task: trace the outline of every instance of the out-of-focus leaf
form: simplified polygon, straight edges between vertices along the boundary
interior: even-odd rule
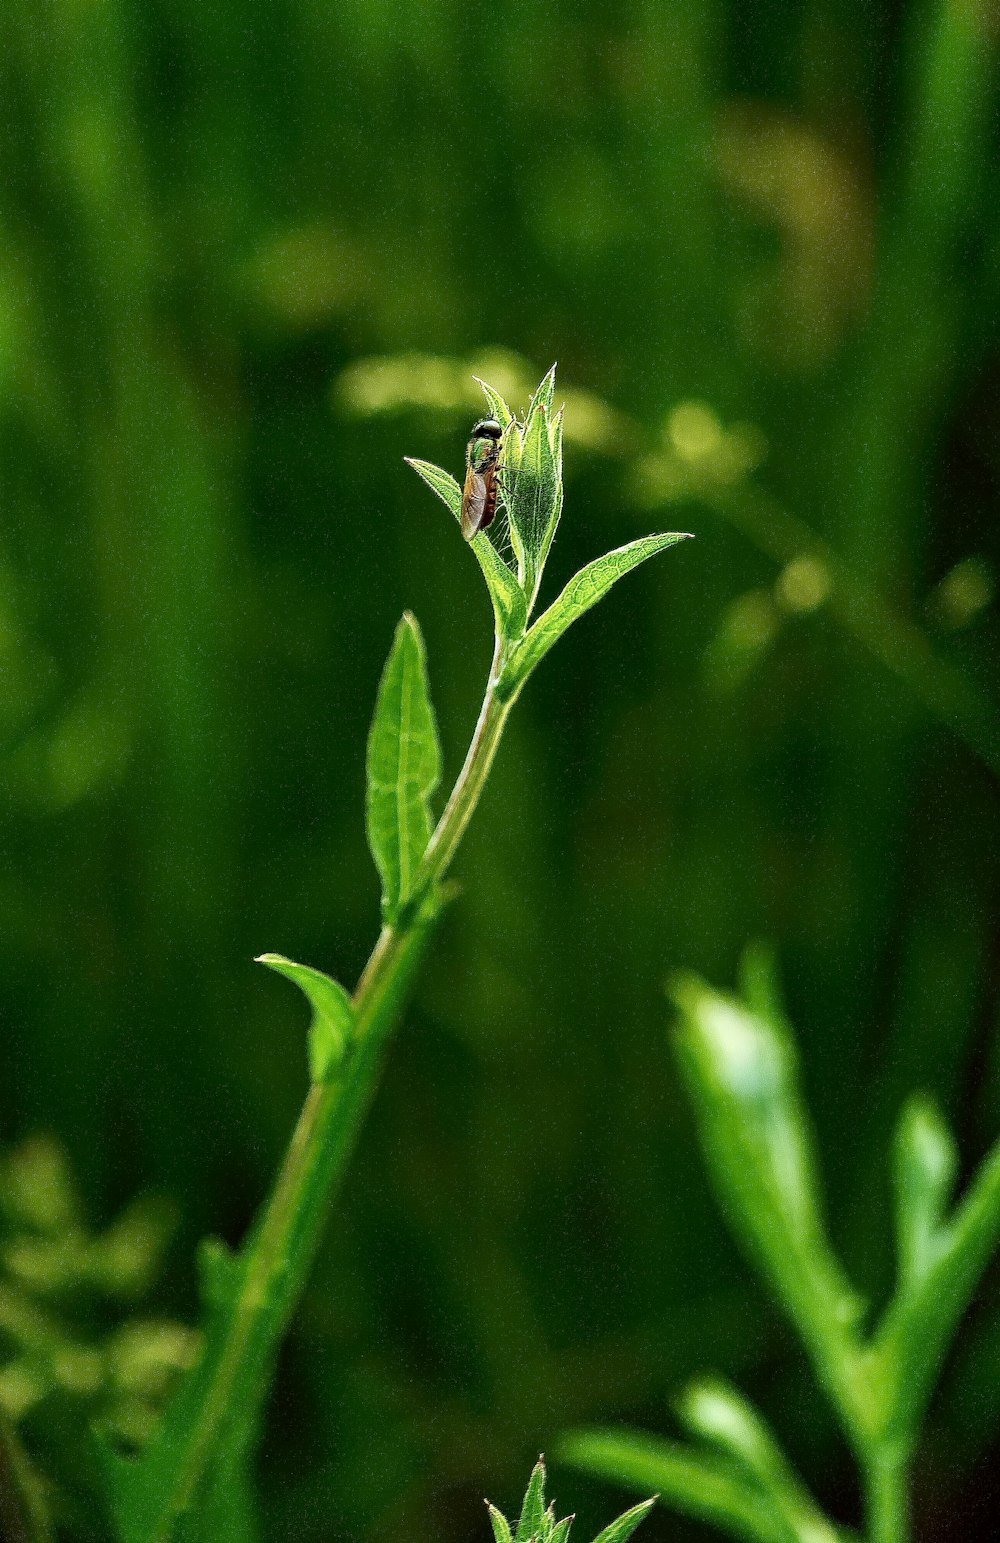
[[[932,1235],[931,1250],[922,1244],[919,1251],[920,1270],[897,1294],[886,1313],[876,1343],[892,1390],[892,1421],[897,1430],[913,1431],[922,1415],[936,1375],[955,1330],[1000,1239],[1000,1141],[985,1159],[964,1199]],[[932,1142],[938,1148],[931,1160],[930,1193],[924,1195],[921,1230],[926,1228],[933,1206],[940,1204],[946,1186],[949,1158],[942,1147],[939,1129]]]
[[[620,578],[647,559],[687,538],[685,533],[669,533],[646,537],[614,550],[588,564],[573,577],[550,607],[536,620],[512,654],[501,680],[500,689],[505,696],[512,696],[522,688],[529,675],[573,622],[599,601]]]
[[[838,1532],[822,1513],[785,1456],[763,1418],[738,1391],[720,1378],[704,1378],[690,1385],[679,1402],[678,1413],[687,1430],[728,1454],[768,1496],[776,1513],[784,1519],[798,1543],[838,1543]]]
[[[559,1444],[558,1453],[560,1460],[602,1478],[634,1488],[656,1490],[661,1499],[683,1513],[718,1526],[743,1543],[790,1543],[788,1528],[755,1486],[726,1459],[715,1454],[696,1452],[679,1443],[661,1440],[625,1430],[605,1431],[570,1432]]]
[[[902,1113],[897,1130],[894,1167],[896,1207],[898,1268],[900,1290],[905,1292],[922,1279],[940,1251],[943,1240],[938,1235],[956,1176],[958,1156],[953,1138],[932,1100],[917,1094],[909,1100]]]
[[[379,688],[367,752],[367,829],[370,848],[382,880],[383,910],[386,920],[392,922],[408,898],[432,829],[430,798],[440,778],[440,748],[429,692],[424,644],[416,619],[407,612],[399,623]]]
[[[315,968],[297,963],[279,954],[267,952],[256,959],[295,983],[307,997],[313,1014],[308,1033],[310,1076],[313,1082],[324,1082],[339,1065],[354,1028],[354,1010],[349,994],[338,982]]]
[[[729,1219],[797,1327],[812,1354],[818,1371],[845,1417],[856,1423],[866,1419],[865,1396],[857,1374],[857,1347],[854,1331],[862,1303],[847,1281],[826,1237],[809,1120],[799,1090],[795,1048],[790,1036],[773,1016],[762,1017],[735,999],[720,994],[692,976],[676,981],[673,995],[683,1017],[676,1037],[681,1063],[694,1103],[708,1166]]]

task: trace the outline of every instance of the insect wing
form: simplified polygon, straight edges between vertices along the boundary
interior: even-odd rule
[[[461,530],[466,539],[471,540],[482,527],[487,500],[487,479],[470,466],[467,471],[462,497],[461,514]]]

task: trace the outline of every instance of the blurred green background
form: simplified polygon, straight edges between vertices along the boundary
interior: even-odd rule
[[[860,1285],[880,1299],[889,1277],[886,1141],[903,1094],[918,1084],[938,1094],[973,1161],[1000,1127],[1000,712],[995,708],[1000,447],[1000,190],[994,1],[508,0],[394,5],[385,0],[7,0],[0,17],[0,1103],[6,1145],[51,1132],[63,1142],[91,1226],[104,1229],[135,1195],[156,1194],[174,1210],[175,1231],[159,1282],[138,1308],[72,1296],[78,1332],[93,1345],[132,1312],[192,1320],[194,1241],[209,1230],[238,1241],[279,1159],[305,1087],[304,1008],[251,958],[271,948],[353,981],[376,934],[378,888],[362,832],[365,734],[383,658],[403,606],[422,620],[449,771],[459,767],[489,662],[490,614],[478,571],[447,515],[402,463],[408,453],[460,470],[480,373],[520,404],[554,358],[567,405],[567,502],[546,593],[594,554],[652,529],[691,529],[699,539],[638,572],[560,645],[525,695],[457,867],[464,893],[449,915],[398,1043],[279,1373],[259,1469],[267,1539],[484,1538],[481,1495],[516,1506],[532,1459],[564,1426],[599,1419],[670,1429],[670,1397],[694,1370],[727,1370],[762,1403],[833,1513],[857,1519],[852,1467],[797,1349],[730,1242],[708,1193],[669,1050],[663,980],[681,965],[726,985],[749,938],[778,947],[828,1179],[833,1230]],[[919,1468],[921,1539],[989,1537],[1000,1496],[1000,1280],[994,1278],[948,1369]],[[1,1391],[31,1451],[61,1483],[67,1535],[94,1537],[74,1413],[97,1384],[66,1375],[27,1393],[13,1300],[59,1290],[17,1272],[10,1248],[0,1298]],[[550,1481],[562,1509],[605,1521],[619,1498],[558,1467]],[[651,1541],[709,1536],[661,1512],[643,1533]]]

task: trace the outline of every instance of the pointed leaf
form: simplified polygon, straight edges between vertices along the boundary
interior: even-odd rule
[[[532,1472],[524,1498],[513,1543],[529,1543],[540,1531],[545,1509],[544,1493],[546,1476],[543,1457],[540,1457]]]
[[[222,1239],[213,1236],[202,1239],[198,1247],[197,1260],[201,1297],[205,1310],[210,1313],[232,1299],[236,1293],[241,1266],[241,1259],[232,1252]]]
[[[507,403],[493,387],[477,376],[473,376],[486,397],[490,414],[501,426],[506,431],[513,420],[513,415]]]
[[[354,1027],[354,1011],[350,996],[338,982],[317,969],[297,963],[277,953],[265,953],[256,960],[286,977],[298,986],[309,1000],[313,1013],[308,1035],[310,1074],[313,1083],[323,1082],[335,1071],[340,1062]]]
[[[495,1543],[512,1543],[512,1535],[510,1526],[505,1516],[494,1505],[487,1501],[487,1507],[494,1536]]]
[[[670,533],[643,538],[606,554],[587,565],[571,579],[559,596],[531,627],[514,652],[501,680],[500,689],[505,696],[513,696],[523,685],[532,671],[573,622],[598,602],[620,578],[647,559],[687,538],[684,533]]]
[[[478,533],[469,543],[483,573],[492,602],[498,635],[514,641],[522,635],[526,618],[526,602],[515,575],[502,558],[490,538],[490,530]],[[457,522],[461,521],[462,491],[457,481],[447,472],[430,463],[407,457],[406,461],[450,510]]]
[[[696,1452],[679,1443],[655,1439],[638,1432],[597,1430],[573,1432],[561,1441],[558,1453],[560,1460],[596,1476],[631,1488],[656,1489],[661,1499],[683,1514],[714,1524],[744,1543],[789,1543],[787,1527],[756,1488],[725,1459],[713,1453]]]
[[[405,462],[414,469],[422,479],[450,510],[457,521],[461,518],[462,491],[460,485],[451,474],[433,464],[411,457],[404,457]]]
[[[748,1400],[721,1378],[703,1378],[690,1385],[679,1404],[679,1416],[692,1434],[701,1437],[731,1456],[752,1480],[757,1480],[769,1496],[776,1512],[785,1517],[792,1537],[814,1543],[838,1543],[836,1530],[823,1514],[781,1450],[769,1427]]]
[[[536,411],[541,407],[547,413],[551,414],[554,397],[557,365],[553,364],[537,388],[528,409],[525,422],[529,422]]]
[[[13,1423],[5,1412],[0,1412],[0,1481],[2,1485],[2,1502],[0,1506],[0,1522],[4,1529],[3,1535],[14,1543],[52,1543],[55,1536],[44,1487],[18,1436]]]
[[[936,1375],[961,1316],[969,1305],[984,1270],[1000,1244],[1000,1140],[986,1157],[966,1194],[947,1221],[938,1227],[932,1259],[924,1259],[922,1273],[897,1295],[887,1311],[878,1335],[878,1347],[892,1378],[896,1403],[894,1419],[902,1429],[914,1429],[923,1412]],[[937,1157],[939,1196],[950,1158],[942,1164]]]
[[[367,749],[367,825],[369,845],[382,880],[384,914],[388,923],[394,921],[409,896],[432,829],[430,798],[440,778],[440,751],[435,720],[430,701],[423,640],[416,619],[407,612],[399,623],[381,681]]]
[[[817,1372],[841,1409],[857,1395],[855,1327],[862,1307],[833,1252],[826,1233],[810,1123],[800,1090],[795,1046],[785,1026],[712,989],[693,976],[677,981],[672,994],[683,1016],[676,1039],[679,1058],[696,1111],[702,1145],[719,1198],[735,1230],[797,1328],[814,1358]],[[845,1410],[847,1419],[864,1416],[855,1404]]]
[[[541,406],[530,415],[525,426],[519,460],[515,465],[515,453],[510,446],[505,447],[505,463],[510,469],[506,498],[512,535],[519,555],[519,577],[528,601],[529,614],[536,594],[543,567],[543,556],[551,544],[554,523],[561,507],[561,489],[546,407]]]
[[[551,1501],[546,1509],[537,1535],[542,1543],[550,1543],[551,1538],[556,1524],[555,1502]]]
[[[624,1513],[600,1532],[593,1543],[624,1543],[638,1527],[655,1505],[657,1496],[637,1505]]]
[[[559,1521],[554,1528],[551,1537],[550,1543],[567,1543],[572,1525],[575,1518],[571,1515]]]
[[[895,1180],[898,1266],[901,1289],[905,1290],[923,1277],[939,1251],[943,1240],[938,1235],[957,1172],[958,1156],[952,1135],[932,1101],[920,1094],[909,1100],[902,1113],[897,1131],[895,1151]]]

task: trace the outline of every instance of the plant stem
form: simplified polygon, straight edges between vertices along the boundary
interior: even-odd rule
[[[895,1443],[882,1443],[871,1449],[865,1458],[865,1499],[867,1518],[867,1543],[909,1543],[908,1486],[908,1451]]]
[[[484,788],[512,703],[499,701],[495,686],[507,654],[499,638],[481,711],[465,762],[421,863],[413,900],[393,926],[384,926],[353,994],[357,1030],[349,1056],[338,1077],[311,1086],[270,1196],[242,1252],[238,1290],[219,1343],[207,1357],[198,1398],[197,1428],[177,1461],[170,1490],[149,1534],[161,1543],[168,1543],[176,1519],[191,1505],[211,1471],[220,1436],[230,1421],[251,1423],[255,1405],[263,1396],[274,1355],[293,1313],[328,1218],[330,1204],[377,1087],[385,1047],[401,1015],[441,907],[440,885]]]
[[[440,880],[450,863],[472,815],[489,774],[515,696],[501,701],[497,693],[497,686],[508,656],[503,640],[498,635],[491,670],[480,714],[465,761],[445,809],[429,842],[416,879],[417,894],[423,896]]]

